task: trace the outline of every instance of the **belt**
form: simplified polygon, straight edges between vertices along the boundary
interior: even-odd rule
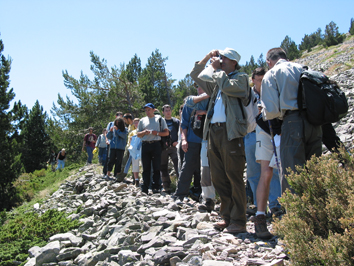
[[[224,125],[225,124],[227,123],[225,122],[215,122],[217,123],[213,123],[211,124],[219,127],[220,127]]]
[[[160,142],[160,140],[155,140],[153,141],[142,141],[143,144],[151,144],[156,142]]]
[[[287,110],[284,115],[284,117],[291,114],[296,113],[300,112],[298,111],[300,110]],[[307,109],[303,109],[304,111]]]

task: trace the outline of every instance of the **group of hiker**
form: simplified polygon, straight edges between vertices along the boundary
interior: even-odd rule
[[[258,68],[253,71],[252,78],[253,88],[250,87],[248,74],[239,71],[240,55],[233,49],[227,48],[223,50],[213,50],[196,62],[190,74],[199,95],[187,97],[180,109],[180,120],[171,116],[171,105],[162,106],[162,116],[158,114],[153,103],[148,103],[143,106],[146,116],[141,119],[117,112],[115,121],[109,123],[98,138],[91,132],[85,136],[84,145],[88,154],[88,163],[92,163],[92,151],[96,146],[99,150],[99,160],[103,167],[104,178],[122,182],[127,174],[129,166],[133,165],[133,183],[145,193],[162,193],[171,194],[171,181],[168,169],[168,162],[170,157],[178,180],[173,199],[182,202],[187,196],[199,202],[198,209],[210,211],[214,211],[216,191],[221,201],[219,213],[222,220],[214,224],[215,228],[234,234],[246,232],[246,214],[247,204],[245,184],[243,176],[247,162],[247,180],[250,186],[256,208],[255,215],[252,219],[257,237],[267,239],[273,236],[267,229],[267,204],[272,215],[277,216],[283,213],[278,199],[286,189],[293,191],[286,179],[289,169],[296,170],[295,165],[303,166],[312,155],[320,156],[322,151],[322,141],[330,149],[339,147],[340,142],[331,124],[317,125],[310,123],[304,113],[299,111],[298,102],[298,90],[300,77],[304,68],[300,64],[289,62],[283,48],[274,48],[267,51],[266,60],[269,70]],[[139,183],[139,159],[142,166],[142,181]],[[115,165],[113,177],[110,176]]]

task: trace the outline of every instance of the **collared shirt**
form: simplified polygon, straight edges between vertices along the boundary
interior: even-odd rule
[[[289,62],[284,59],[280,59],[265,75],[262,81],[261,90],[261,98],[263,110],[262,111],[264,119],[269,120],[276,118],[282,119],[284,115],[287,110],[298,110],[297,99],[298,88],[300,76],[303,71],[302,65],[295,63]]]

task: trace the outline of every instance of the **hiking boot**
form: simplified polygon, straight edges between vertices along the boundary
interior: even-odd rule
[[[254,220],[256,236],[259,238],[264,239],[269,239],[273,237],[273,235],[268,231],[267,226],[266,216],[262,214],[263,215],[259,215],[255,216]]]
[[[195,201],[200,202],[201,193],[202,193],[201,187],[192,187],[189,191],[189,196]]]
[[[219,222],[217,222],[213,224],[214,228],[221,230],[225,229],[226,228],[229,226],[229,223],[223,220]]]
[[[246,230],[246,226],[243,226],[233,223],[231,224],[227,227],[225,228],[223,232],[228,233],[235,234],[248,232]]]
[[[139,180],[135,180],[135,186],[138,187],[140,186]]]
[[[116,181],[119,182],[123,182],[125,177],[125,175],[119,174],[117,174],[116,177]]]
[[[204,203],[199,204],[198,206],[198,210],[204,210],[209,212],[213,211],[215,207],[215,203],[214,203],[213,199],[209,198],[207,198]]]

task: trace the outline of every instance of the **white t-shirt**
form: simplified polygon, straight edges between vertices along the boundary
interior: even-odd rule
[[[214,111],[211,121],[211,123],[215,123],[219,122],[221,123],[226,122],[226,118],[225,107],[222,101],[221,95],[221,91],[219,88],[219,91],[215,100]]]

